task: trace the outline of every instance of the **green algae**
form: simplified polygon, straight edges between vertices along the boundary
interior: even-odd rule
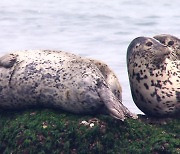
[[[180,138],[179,134],[180,128],[180,119],[169,119],[161,122],[157,119],[153,121],[145,116],[140,116],[139,120],[128,119],[123,122],[112,118],[108,116],[99,115],[95,116],[77,115],[48,109],[36,110],[32,109],[30,110],[14,112],[16,111],[0,111],[0,153],[33,153],[73,153],[83,154],[92,153],[147,153],[180,153]]]

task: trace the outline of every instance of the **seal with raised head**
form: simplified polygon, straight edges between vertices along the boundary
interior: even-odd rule
[[[180,64],[180,61],[174,61],[167,58],[172,51],[166,46],[162,44],[158,41],[152,38],[144,37],[138,37],[131,42],[128,48],[127,53],[127,62],[128,72],[131,90],[134,102],[139,108],[141,110],[147,115],[159,117],[174,116],[178,115],[180,112],[180,71],[178,68]]]
[[[104,72],[102,68],[103,64],[97,66],[98,61],[85,58],[69,53],[60,51],[40,50],[29,50],[25,51],[19,51],[8,54],[0,58],[0,109],[19,109],[39,106],[44,107],[48,107],[60,109],[70,112],[82,114],[80,113],[90,114],[103,113],[108,114],[123,121],[127,117],[137,118],[137,116],[129,111],[122,103],[121,96],[117,92],[121,93],[121,88],[117,78],[114,84],[111,80],[114,73],[109,69],[110,73],[106,76],[103,75]],[[108,71],[107,66],[105,66]]]
[[[171,53],[168,58],[175,61],[178,60],[180,60],[180,39],[172,35],[166,34],[159,34],[161,35],[157,35],[153,37],[161,43],[167,46],[172,50]]]

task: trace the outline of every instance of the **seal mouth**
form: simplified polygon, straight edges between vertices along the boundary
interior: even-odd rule
[[[161,51],[164,53],[156,54],[157,58],[155,59],[158,59],[162,61],[169,57],[169,56],[171,52],[170,50],[163,50],[165,51]]]
[[[155,55],[155,57],[164,59],[165,58],[166,58],[171,54],[172,50],[172,49],[167,46],[166,46],[162,44],[159,44],[162,46],[158,46],[155,50],[156,50]]]

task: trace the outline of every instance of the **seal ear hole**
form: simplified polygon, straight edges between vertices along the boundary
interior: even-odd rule
[[[152,46],[153,43],[152,42],[148,42],[147,41],[146,46]]]
[[[172,46],[174,43],[174,41],[169,41],[168,44],[170,46]]]

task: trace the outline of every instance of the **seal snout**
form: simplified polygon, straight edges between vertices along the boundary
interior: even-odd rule
[[[161,51],[161,52],[164,56],[168,56],[171,52],[171,49],[167,46],[163,46],[163,49],[159,51]]]
[[[171,52],[169,48],[168,47],[165,51],[164,55],[169,55]]]

